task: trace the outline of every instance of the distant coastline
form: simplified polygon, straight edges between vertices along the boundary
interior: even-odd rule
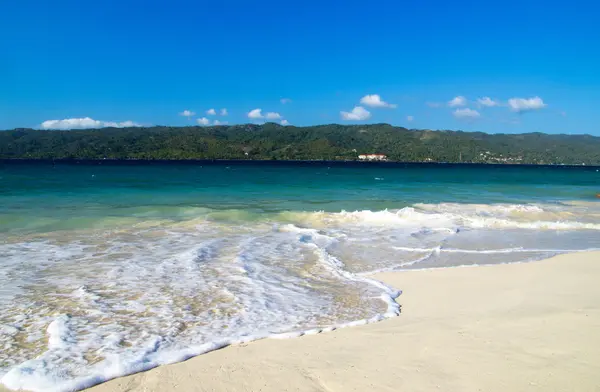
[[[262,125],[250,124],[230,126],[147,127],[111,128],[59,131],[24,129],[0,132],[0,159],[19,159],[129,161],[237,161],[347,162],[366,161],[405,163],[425,163],[539,165],[600,165],[600,137],[588,135],[576,135],[532,133],[524,134],[489,134],[477,132],[417,130],[383,124],[359,125],[342,125],[336,124],[304,127],[282,126],[271,122]]]
[[[250,165],[279,166],[299,166],[342,167],[346,166],[357,167],[381,167],[385,168],[406,167],[482,167],[523,168],[543,168],[586,169],[595,170],[600,169],[600,165],[530,164],[477,163],[465,162],[417,162],[385,161],[331,160],[278,160],[256,159],[89,159],[67,158],[50,159],[46,158],[33,159],[29,158],[15,158],[11,159],[0,159],[0,164],[39,164],[50,165],[54,164],[69,165],[142,165],[165,164],[237,166]]]

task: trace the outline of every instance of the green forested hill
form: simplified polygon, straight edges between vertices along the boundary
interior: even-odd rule
[[[588,135],[551,135],[539,133],[519,134],[492,134],[449,131],[410,130],[385,124],[361,125],[328,125],[304,127],[282,126],[269,123],[262,125],[247,125],[204,127],[180,127],[110,128],[87,130],[49,131],[22,129],[0,132],[0,158],[7,159],[15,158],[146,159],[266,159],[289,160],[355,160],[359,154],[379,153],[387,155],[389,160],[410,162],[421,161],[452,162],[554,164],[600,164],[600,138]]]

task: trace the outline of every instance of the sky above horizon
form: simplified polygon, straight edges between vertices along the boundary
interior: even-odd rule
[[[101,2],[21,0],[0,3],[0,120],[0,130],[21,127],[54,129],[140,125],[200,125],[275,122],[300,126],[327,123],[384,123],[415,128],[514,133],[531,132],[600,134],[600,4],[590,1],[505,1],[501,2],[385,1],[367,3],[355,1],[162,1],[105,0]]]

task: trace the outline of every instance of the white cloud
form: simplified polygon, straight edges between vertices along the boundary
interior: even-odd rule
[[[197,123],[202,126],[206,126],[210,125],[210,120],[208,118],[204,117],[197,119]]]
[[[280,123],[282,126],[286,126],[290,125],[289,121],[284,119],[283,120],[282,119]]]
[[[477,111],[469,108],[465,108],[463,109],[458,109],[453,112],[453,114],[456,118],[461,119],[475,119],[480,117],[480,113]]]
[[[292,100],[288,98],[283,98],[281,99],[280,100],[281,104],[287,104],[292,102]]]
[[[371,113],[364,108],[360,106],[356,106],[352,111],[353,112],[349,112],[341,111],[340,114],[342,119],[348,121],[361,121],[369,119],[371,117]]]
[[[97,128],[114,127],[118,128],[131,127],[139,127],[141,125],[132,121],[115,122],[95,120],[89,117],[83,118],[74,118],[58,120],[48,120],[43,122],[39,128],[46,129],[66,130],[73,129],[82,129]]]
[[[129,120],[128,121],[120,122],[104,122],[104,126],[107,127],[125,128],[126,127],[139,127],[142,125]]]
[[[208,115],[212,116],[216,115],[216,112],[214,108],[212,108],[206,111],[206,115]]]
[[[213,123],[213,125],[217,126],[222,125],[227,125],[228,123],[229,122],[225,121],[222,122],[218,120],[215,120]]]
[[[262,109],[258,108],[257,109],[251,110],[251,111],[247,113],[247,117],[251,119],[263,119],[264,117],[262,113]]]
[[[406,117],[406,118],[408,122],[412,122],[414,120],[414,116],[409,115],[409,116]]]
[[[228,112],[226,108],[224,108],[220,110],[220,115],[223,116],[227,116],[228,114]]]
[[[371,107],[386,108],[396,108],[397,106],[398,105],[388,103],[382,100],[380,96],[376,94],[372,94],[374,95],[367,95],[361,98],[360,103],[367,106]]]
[[[494,100],[489,97],[485,97],[481,98],[478,98],[477,101],[478,105],[486,107],[490,107],[499,106],[499,102]]]
[[[266,114],[266,118],[271,120],[275,120],[282,119],[282,117],[279,113],[275,112],[269,112]]]
[[[522,98],[512,98],[508,100],[508,104],[512,111],[517,112],[525,112],[543,109],[543,108],[547,106],[540,97],[536,96],[528,99]]]
[[[459,107],[466,106],[467,102],[467,99],[463,96],[457,96],[448,102],[448,106],[453,107]]]
[[[247,113],[247,117],[254,120],[260,119],[277,120],[284,118],[279,113],[275,112],[267,112],[267,113],[263,115],[262,110],[263,109],[257,108]]]
[[[188,118],[194,116],[196,113],[192,111],[188,110],[184,110],[184,111],[178,114],[181,116],[188,117]]]

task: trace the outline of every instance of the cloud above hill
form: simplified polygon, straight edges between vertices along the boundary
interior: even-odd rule
[[[377,108],[396,108],[397,106],[396,104],[392,104],[384,101],[381,98],[378,94],[373,94],[371,95],[367,95],[361,98],[360,103],[366,106]]]
[[[458,109],[453,112],[454,117],[455,117],[459,119],[475,119],[481,117],[480,113],[476,110],[474,110],[469,108],[466,108],[462,109]]]
[[[512,111],[521,113],[526,112],[538,110],[545,108],[547,106],[540,97],[536,96],[531,98],[512,98],[508,100],[508,105]]]
[[[139,127],[142,125],[132,121],[116,122],[95,120],[89,117],[82,118],[71,118],[59,120],[48,120],[43,122],[40,126],[40,128],[50,130],[58,130],[81,129],[100,128],[113,127],[117,128],[134,127]]]
[[[368,119],[371,117],[371,113],[367,110],[361,106],[357,106],[350,112],[341,111],[340,113],[342,120],[351,121],[363,121]]]

